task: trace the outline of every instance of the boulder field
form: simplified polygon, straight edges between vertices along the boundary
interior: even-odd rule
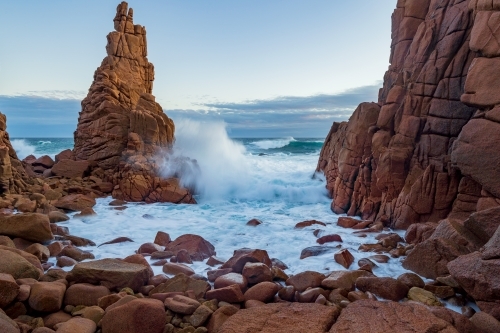
[[[52,158],[29,156],[20,162],[8,139],[5,116],[0,113],[0,333],[79,333],[328,332],[381,333],[400,332],[479,333],[500,332],[500,199],[498,137],[499,44],[500,4],[490,0],[399,0],[393,16],[391,59],[377,103],[361,103],[348,122],[334,123],[322,150],[317,169],[325,173],[334,213],[361,216],[361,220],[343,216],[336,223],[360,236],[377,232],[376,244],[362,244],[358,250],[368,255],[357,262],[337,234],[324,235],[320,230],[325,223],[313,220],[296,223],[295,232],[306,232],[313,226],[316,242],[302,251],[301,259],[326,253],[345,269],[326,273],[307,271],[288,276],[286,265],[277,258],[270,258],[265,249],[235,249],[232,258],[217,258],[216,248],[200,235],[186,234],[172,240],[164,230],[127,257],[96,259],[89,247],[96,243],[73,234],[61,223],[69,219],[67,212],[80,212],[73,218],[94,216],[95,198],[112,195],[114,209],[126,209],[126,201],[196,203],[188,189],[182,188],[176,178],[161,178],[162,156],[173,148],[174,125],[152,95],[154,68],[147,58],[146,28],[133,24],[133,11],[126,2],[118,4],[113,31],[107,36],[106,55],[83,102],[75,135],[75,147]],[[415,272],[387,278],[373,274],[392,257],[401,259],[403,267]],[[194,271],[192,263],[200,260],[213,268],[202,272]],[[127,237],[118,237],[105,245],[132,241]],[[404,240],[390,228],[406,229]],[[250,220],[247,228],[258,228],[262,221]],[[152,266],[160,266],[164,274],[154,274]],[[461,314],[442,305],[461,307]],[[473,301],[481,311],[467,305]]]

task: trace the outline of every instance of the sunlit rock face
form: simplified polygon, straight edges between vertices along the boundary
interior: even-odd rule
[[[74,134],[75,144],[73,153],[75,159],[89,161],[94,169],[94,173],[113,183],[115,187],[113,193],[114,197],[130,201],[163,202],[194,202],[190,193],[179,186],[178,181],[174,179],[162,179],[157,176],[159,167],[158,156],[171,149],[174,139],[174,123],[163,111],[161,106],[156,102],[152,92],[154,77],[154,65],[147,60],[147,44],[145,27],[133,24],[133,11],[125,1],[118,5],[114,23],[115,31],[108,33],[106,49],[107,55],[94,73],[94,79],[87,96],[82,102],[82,110],[79,116],[77,128]]]

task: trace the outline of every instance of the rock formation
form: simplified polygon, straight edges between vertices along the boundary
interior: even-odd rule
[[[82,102],[82,109],[80,113],[77,128],[74,134],[75,142],[73,153],[75,161],[88,161],[93,174],[114,184],[113,196],[124,200],[154,202],[160,201],[194,203],[193,198],[187,190],[180,188],[177,181],[173,179],[162,179],[156,175],[160,164],[155,158],[161,151],[170,149],[174,139],[174,123],[163,111],[152,94],[154,75],[154,65],[147,60],[147,44],[145,27],[133,24],[133,11],[125,1],[117,6],[117,13],[114,19],[114,31],[108,34],[106,49],[107,55],[94,75],[94,79],[87,96]]]
[[[23,166],[11,144],[8,133],[6,131],[6,116],[0,112],[0,194],[7,194],[11,193],[13,194],[20,193],[26,190],[30,181],[25,171]]]
[[[408,230],[407,241],[417,245],[404,261],[403,266],[429,278],[436,278],[451,275],[464,290],[477,301],[480,308],[500,319],[500,307],[498,289],[498,273],[500,266],[497,237],[491,238],[500,225],[500,155],[497,150],[500,137],[500,3],[491,0],[445,1],[426,0],[422,1],[400,0],[393,15],[392,39],[390,63],[377,103],[362,103],[347,122],[334,123],[321,153],[317,170],[325,172],[328,189],[333,199],[332,210],[339,214],[357,215],[367,220],[379,221],[390,227]]]

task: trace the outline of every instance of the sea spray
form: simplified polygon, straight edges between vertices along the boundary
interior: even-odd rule
[[[30,155],[35,155],[35,151],[36,151],[35,147],[31,145],[24,139],[13,139],[12,138],[11,143],[18,156],[18,158],[22,160],[23,159]]]
[[[177,120],[176,139],[172,152],[163,156],[163,177],[178,176],[182,185],[194,190],[199,195],[198,202],[217,200],[259,200],[272,201],[278,199],[294,202],[328,202],[328,198],[324,183],[319,180],[310,180],[313,173],[311,166],[304,163],[300,168],[295,159],[308,158],[307,155],[293,159],[287,158],[281,154],[262,156],[250,154],[242,144],[233,140],[228,137],[225,124],[221,122],[197,122],[190,120]],[[273,148],[279,145],[283,147],[295,139],[289,138],[280,143],[274,143]]]

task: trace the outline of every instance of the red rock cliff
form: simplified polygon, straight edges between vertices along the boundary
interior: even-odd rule
[[[94,175],[102,177],[116,185],[112,196],[130,201],[163,202],[194,202],[188,191],[179,187],[178,182],[174,179],[161,179],[158,175],[158,164],[155,158],[160,151],[170,149],[174,139],[174,123],[163,111],[152,94],[154,75],[154,65],[147,60],[147,44],[145,27],[133,24],[133,11],[125,1],[118,5],[114,23],[115,32],[108,33],[106,49],[107,55],[94,75],[94,79],[87,96],[82,102],[82,110],[79,116],[77,128],[74,134],[75,144],[73,154],[75,159],[90,162]]]
[[[473,173],[482,173],[483,167],[461,165],[455,156],[469,156],[481,163],[467,152],[457,154],[463,147],[464,132],[476,127],[471,119],[476,111],[475,104],[467,101],[467,91],[475,71],[473,64],[479,62],[477,48],[468,47],[478,24],[469,8],[469,1],[447,0],[443,1],[425,0],[420,1],[400,0],[392,17],[393,24],[390,66],[385,75],[383,87],[380,91],[378,104],[361,104],[348,122],[333,125],[318,162],[318,170],[324,171],[328,182],[327,186],[333,198],[332,207],[334,212],[361,216],[365,219],[381,220],[387,225],[398,228],[407,228],[411,223],[432,221],[436,222],[452,214],[457,217],[464,218],[476,210],[477,203],[481,196],[481,190],[491,175],[481,178]],[[489,167],[499,172],[498,164]],[[492,83],[487,84],[490,89],[494,89]]]

